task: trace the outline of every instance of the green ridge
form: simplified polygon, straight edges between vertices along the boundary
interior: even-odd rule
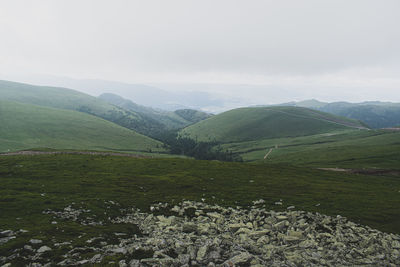
[[[305,108],[293,107],[260,107],[256,108],[243,108],[231,110],[215,116],[195,124],[184,129],[180,134],[186,134],[201,141],[214,140],[222,142],[232,142],[256,140],[271,138],[294,137],[311,135],[352,128],[365,128],[360,122],[353,120]]]
[[[36,148],[73,149],[102,150],[137,151],[162,151],[162,143],[110,122],[94,116],[79,112],[6,101],[0,101],[0,152],[12,151],[25,149]]]

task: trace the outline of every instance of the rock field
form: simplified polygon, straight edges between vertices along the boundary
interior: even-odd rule
[[[100,236],[86,240],[86,245],[81,247],[72,247],[70,243],[46,243],[33,238],[22,248],[16,249],[11,256],[0,256],[0,266],[12,266],[8,263],[19,256],[29,262],[29,266],[68,266],[100,264],[104,265],[113,264],[120,266],[277,266],[400,266],[400,236],[381,232],[349,221],[341,216],[332,217],[310,212],[296,211],[294,207],[284,212],[268,211],[262,208],[263,200],[259,200],[249,209],[239,208],[226,208],[199,202],[187,201],[172,207],[162,203],[151,206],[149,212],[143,212],[135,209],[121,210],[121,216],[112,218],[106,223],[119,224],[132,224],[140,230],[134,234],[114,233],[116,239],[112,241]],[[75,209],[70,206],[60,211],[47,210],[43,213],[53,217],[55,225],[60,220],[76,221],[84,225],[102,225],[106,222],[90,220],[90,210]],[[23,231],[1,230],[0,235],[0,246],[15,238]],[[60,248],[66,250],[62,260],[55,261],[46,257],[47,253]],[[118,256],[118,262],[107,261],[107,256]],[[86,258],[88,251],[91,256]]]

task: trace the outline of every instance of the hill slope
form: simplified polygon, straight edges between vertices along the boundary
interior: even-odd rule
[[[327,103],[314,100],[307,100],[306,101],[286,103],[281,105],[284,105],[303,107],[314,109],[325,112],[362,121],[372,128],[385,128],[400,125],[400,103],[382,102],[376,101],[359,103],[339,102]]]
[[[181,132],[199,140],[214,140],[222,142],[231,142],[255,140],[268,138],[289,137],[303,136],[351,128],[365,128],[361,123],[357,121],[335,116],[325,113],[304,108],[294,107],[262,107],[258,108],[243,108],[231,110],[202,121],[186,128]]]
[[[110,122],[94,116],[75,111],[65,110],[20,103],[5,101],[0,101],[0,152],[34,148],[77,149],[100,150],[141,151],[161,151],[162,143]]]
[[[131,129],[148,136],[154,136],[159,130],[161,125],[154,121],[133,111],[128,111],[122,108],[110,104],[98,98],[73,90],[65,88],[42,86],[37,86],[26,84],[7,81],[0,81],[0,99],[5,100],[37,105],[78,111],[97,116],[127,128]]]
[[[331,103],[321,108],[320,110],[334,114],[360,120],[364,122],[368,125],[373,128],[379,128],[392,127],[400,124],[400,104],[385,104],[387,105],[370,103],[347,105],[341,105],[341,103]]]
[[[37,86],[32,85],[7,81],[0,81],[0,99],[5,100],[43,106],[59,108],[63,109],[89,111],[94,114],[105,114],[111,110],[115,109],[113,106],[92,96],[70,89],[57,87]]]
[[[211,115],[200,111],[189,109],[176,110],[175,112],[169,111],[157,110],[152,108],[139,105],[129,100],[117,95],[110,93],[106,93],[99,96],[99,98],[111,104],[132,112],[138,113],[141,116],[149,121],[152,121],[154,125],[158,125],[158,127],[166,130],[175,129],[179,129],[202,120],[207,118]]]

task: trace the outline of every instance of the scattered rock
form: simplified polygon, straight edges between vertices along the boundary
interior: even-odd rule
[[[0,238],[0,245],[4,244],[10,241],[11,240],[17,238],[14,236],[10,236],[6,237]]]
[[[0,236],[5,237],[9,237],[14,235],[14,232],[11,230],[5,230],[1,232],[0,231]]]
[[[66,250],[63,261],[49,262],[52,266],[57,264],[62,266],[85,265],[110,265],[110,257],[116,257],[119,261],[111,263],[122,267],[159,266],[256,266],[400,266],[400,235],[387,234],[349,221],[341,216],[331,217],[316,213],[297,211],[290,207],[284,212],[267,211],[259,206],[253,206],[248,209],[238,208],[225,208],[200,202],[185,201],[172,207],[162,203],[152,205],[152,209],[156,214],[148,213],[135,209],[128,209],[119,217],[110,218],[107,223],[132,225],[139,230],[134,233],[114,233],[109,240],[104,236],[100,236],[87,238],[82,247],[72,247],[70,242],[58,243],[51,245],[55,249]],[[19,253],[29,255],[30,266],[43,266],[34,264],[43,259],[42,254],[53,249],[43,245],[34,253],[34,245],[42,244],[41,240],[31,239],[29,244],[18,250],[11,256],[18,257]],[[69,206],[60,212],[46,211],[46,213],[68,220],[81,222],[81,215],[88,212],[82,209],[77,210]],[[0,266],[15,259],[0,256]],[[1,231],[1,237],[8,238],[14,237],[9,231]],[[264,204],[263,200],[253,201],[254,205]],[[83,255],[91,255],[88,259]],[[114,201],[113,206],[119,206]],[[165,211],[165,215],[159,214]]]
[[[38,253],[42,253],[53,250],[49,247],[47,246],[44,246],[40,247],[37,251]]]
[[[32,244],[41,244],[42,242],[42,240],[36,239],[31,239],[29,242]]]

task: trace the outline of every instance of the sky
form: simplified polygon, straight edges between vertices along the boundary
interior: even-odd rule
[[[50,75],[78,79],[96,79],[157,85],[166,90],[201,90],[222,95],[248,99],[252,104],[313,98],[325,101],[347,100],[352,101],[378,100],[400,102],[400,0],[284,0],[280,1],[256,0],[148,0],[144,1],[128,0],[35,0],[0,0],[0,78]]]

